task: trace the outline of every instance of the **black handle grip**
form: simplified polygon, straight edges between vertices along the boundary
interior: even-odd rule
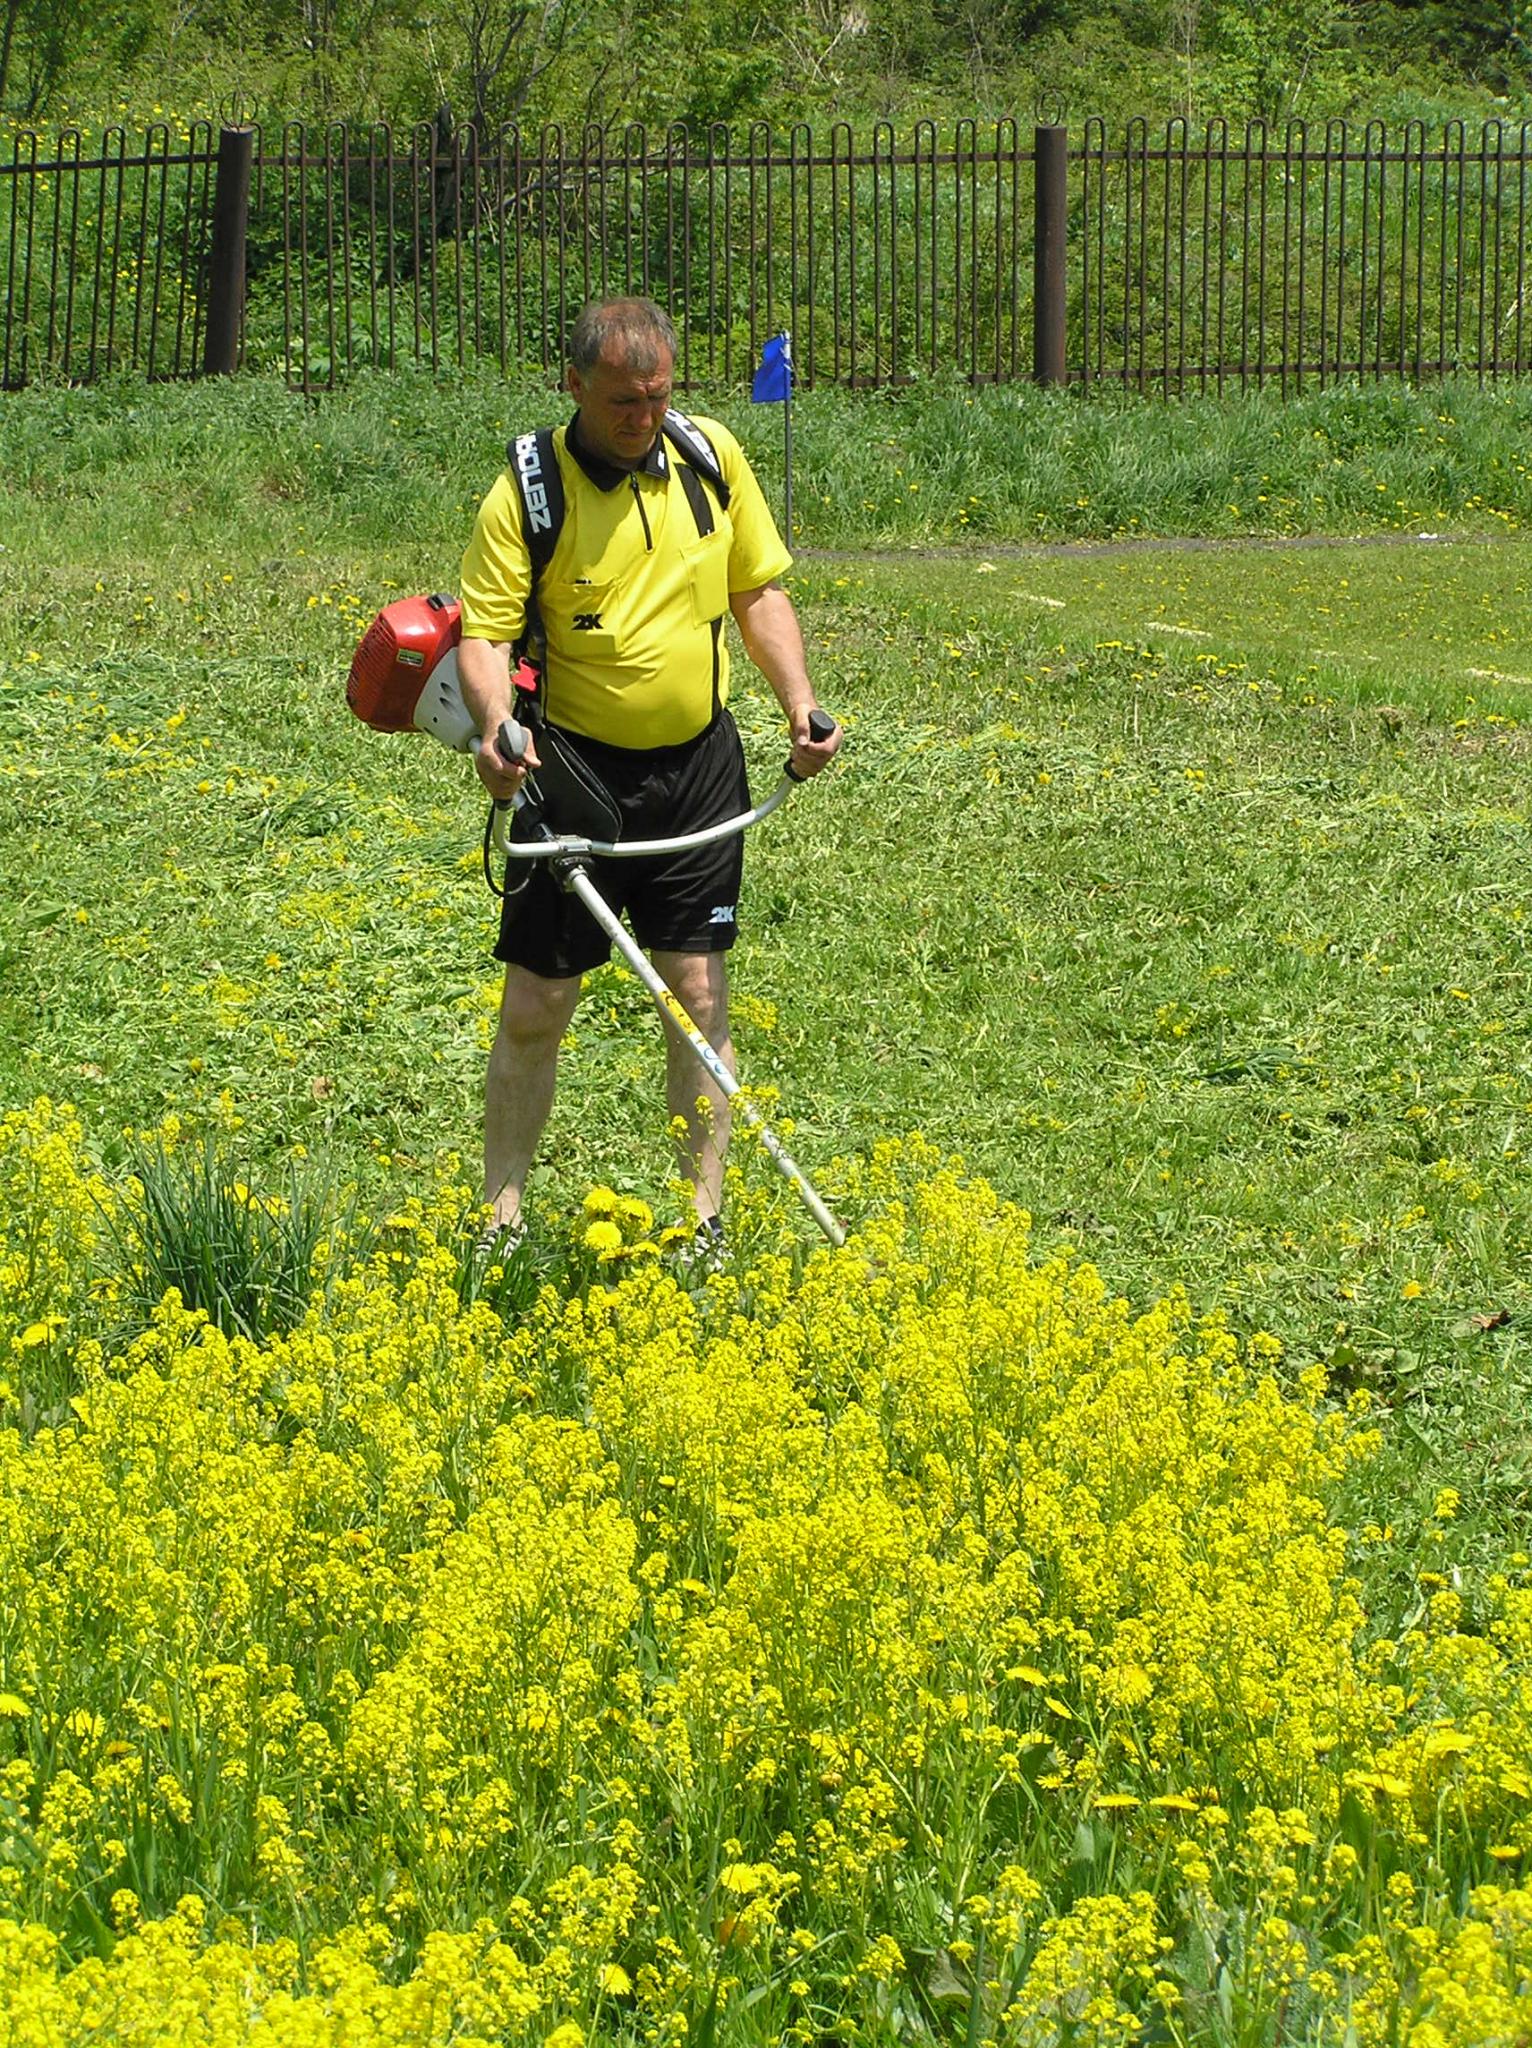
[[[808,724],[809,738],[815,742],[823,742],[836,730],[837,722],[831,715],[818,707],[809,713]],[[790,756],[783,770],[790,780],[801,783],[805,778],[794,768]]]

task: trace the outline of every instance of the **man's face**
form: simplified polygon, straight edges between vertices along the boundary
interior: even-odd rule
[[[612,343],[586,374],[569,365],[566,374],[567,386],[580,409],[580,434],[588,449],[618,467],[633,470],[643,461],[659,432],[673,390],[673,358],[662,349],[647,368],[636,370],[628,366],[619,343]]]

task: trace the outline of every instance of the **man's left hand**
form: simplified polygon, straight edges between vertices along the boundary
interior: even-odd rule
[[[812,739],[809,728],[809,715],[819,707],[809,704],[800,708],[792,715],[792,743],[791,766],[794,775],[800,779],[808,779],[825,768],[843,743],[843,727],[837,722],[828,736],[822,740]]]

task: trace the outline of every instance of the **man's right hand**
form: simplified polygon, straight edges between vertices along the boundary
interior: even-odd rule
[[[489,642],[472,636],[464,636],[458,649],[458,674],[465,701],[483,736],[474,756],[477,772],[489,791],[499,801],[510,801],[520,788],[528,771],[541,765],[529,733],[524,755],[517,761],[499,749],[498,738],[503,722],[516,719],[515,702],[518,694],[513,683],[510,642]]]
[[[519,760],[512,760],[500,751],[498,739],[502,721],[497,719],[487,729],[475,756],[475,763],[479,776],[491,794],[499,801],[509,801],[516,795],[530,770],[534,770],[541,765],[531,734],[524,725],[525,749]]]

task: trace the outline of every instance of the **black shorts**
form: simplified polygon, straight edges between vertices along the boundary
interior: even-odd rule
[[[704,828],[749,809],[750,798],[743,750],[734,720],[723,708],[710,726],[693,740],[676,746],[639,750],[615,747],[576,734],[567,738],[614,799],[621,814],[623,841],[672,837]],[[700,848],[646,859],[592,858],[591,878],[608,906],[626,917],[636,939],[644,949],[702,953],[725,951],[734,944],[743,860],[742,833]],[[575,895],[562,891],[546,861],[529,862],[526,884],[505,898],[495,958],[547,979],[572,978],[600,965],[610,954],[610,941]],[[513,888],[523,868],[513,861],[506,881]]]

